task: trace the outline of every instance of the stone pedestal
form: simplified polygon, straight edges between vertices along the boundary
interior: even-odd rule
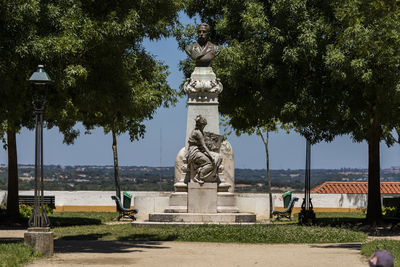
[[[149,213],[149,223],[165,222],[172,223],[233,223],[256,222],[256,215],[249,213],[239,213],[234,193],[234,159],[232,146],[219,135],[218,95],[223,91],[223,85],[216,76],[211,67],[196,67],[190,78],[184,84],[184,90],[188,97],[187,102],[188,106],[185,145],[178,153],[175,163],[175,192],[171,194],[169,201],[169,208],[165,209],[163,213]],[[188,139],[196,125],[195,118],[199,116],[200,128],[203,133],[204,142],[211,154],[215,160],[212,171],[197,179],[199,174],[199,166],[194,166],[188,159],[187,151],[194,151],[189,149]],[[191,146],[204,146],[196,144],[192,141]]]
[[[34,251],[38,251],[39,252],[43,254],[41,255],[48,257],[48,256],[52,256],[54,252],[54,241],[53,232],[51,232],[49,227],[30,227],[32,228],[28,228],[28,231],[24,233],[24,243],[32,247],[33,247]]]
[[[190,182],[188,185],[188,213],[217,213],[217,183],[205,183],[201,185],[197,183]]]

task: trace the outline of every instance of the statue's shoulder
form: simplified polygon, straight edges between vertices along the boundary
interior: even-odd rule
[[[188,45],[185,47],[185,51],[191,58],[195,59],[196,57],[196,53],[195,48],[200,46],[199,45],[197,42],[190,45]]]
[[[220,53],[221,49],[222,48],[218,45],[213,44],[213,49],[216,56]]]
[[[191,51],[195,48],[196,48],[200,46],[197,42],[186,46],[185,49],[187,52],[190,51]]]

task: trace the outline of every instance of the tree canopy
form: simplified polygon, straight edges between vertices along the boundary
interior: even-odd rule
[[[344,1],[287,0],[267,1],[250,0],[246,1],[212,1],[194,0],[185,8],[189,16],[199,15],[202,20],[212,26],[212,39],[224,47],[213,66],[216,73],[224,85],[224,91],[220,97],[220,111],[231,118],[230,122],[234,128],[243,131],[268,124],[271,119],[277,119],[284,123],[292,123],[302,135],[314,143],[324,140],[331,141],[337,135],[350,134],[355,141],[367,140],[369,147],[369,197],[367,217],[371,223],[376,223],[381,219],[379,184],[379,141],[384,140],[388,146],[396,142],[392,132],[399,127],[400,97],[400,74],[399,70],[400,56],[400,7],[395,0]]]
[[[178,12],[182,6],[182,1],[137,0],[99,1],[66,0],[58,1],[43,0],[13,1],[0,0],[1,25],[0,30],[0,83],[1,89],[0,120],[3,129],[0,136],[14,134],[22,127],[33,128],[33,111],[31,93],[28,87],[27,80],[38,64],[44,64],[47,71],[54,82],[48,95],[44,117],[48,128],[57,127],[65,136],[64,142],[71,143],[80,134],[74,127],[77,122],[82,122],[88,131],[97,126],[103,126],[106,132],[113,130],[119,133],[129,131],[132,140],[140,137],[144,132],[144,126],[140,123],[145,119],[150,119],[156,108],[163,104],[167,105],[175,101],[175,91],[166,84],[167,67],[157,60],[143,48],[141,44],[145,38],[152,40],[168,36],[171,32],[177,20]],[[16,153],[12,160],[16,163]],[[17,181],[17,173],[12,180]]]

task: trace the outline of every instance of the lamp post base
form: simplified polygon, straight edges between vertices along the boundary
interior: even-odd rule
[[[299,224],[304,225],[311,225],[315,224],[315,222],[316,218],[315,213],[312,209],[308,210],[302,209],[300,213],[298,214],[298,218]]]
[[[48,256],[52,256],[54,252],[54,241],[53,232],[51,232],[49,227],[30,227],[27,232],[24,233],[24,243],[32,247],[33,247],[34,251],[38,251],[39,252],[43,254],[41,255],[48,257]]]

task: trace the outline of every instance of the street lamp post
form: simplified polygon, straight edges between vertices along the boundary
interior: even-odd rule
[[[43,171],[43,116],[46,100],[46,88],[48,84],[52,82],[45,70],[43,65],[39,65],[37,71],[32,74],[29,80],[34,88],[33,93],[33,102],[35,117],[35,170],[34,193],[34,204],[33,211],[28,223],[29,225],[28,232],[25,232],[24,237],[25,243],[31,245],[35,251],[39,251],[44,255],[49,256],[53,254],[54,247],[53,240],[53,234],[50,230],[50,223],[44,205],[44,194]]]

